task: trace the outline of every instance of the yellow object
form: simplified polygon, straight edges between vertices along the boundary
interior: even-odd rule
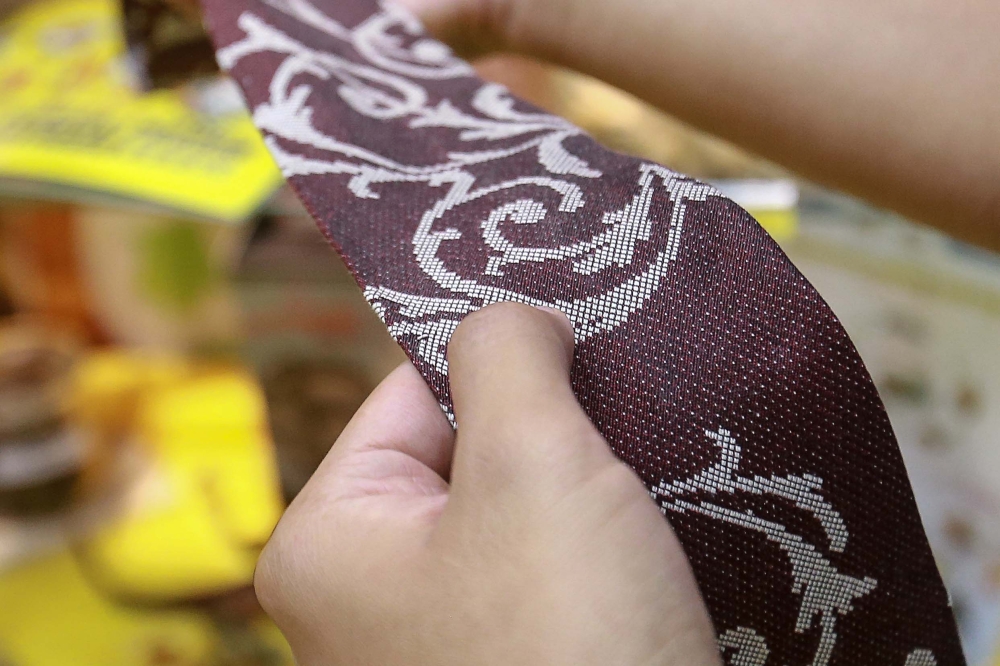
[[[278,657],[275,661],[275,666],[286,665],[293,666],[297,663],[291,650],[284,636],[277,627],[268,618],[260,618],[254,623],[253,628],[258,639],[271,650]]]
[[[115,605],[93,588],[69,552],[62,552],[6,570],[0,577],[0,657],[18,666],[135,666],[150,664],[172,664],[178,666],[192,666],[206,664],[218,638],[208,617],[200,613],[163,610],[139,610]]]
[[[725,195],[732,199],[750,213],[767,232],[778,242],[788,240],[797,236],[799,219],[798,210],[799,193],[798,187],[794,181],[783,179],[737,179],[716,181],[713,183]]]
[[[278,489],[278,475],[274,464],[265,418],[266,404],[254,380],[243,372],[230,371],[208,374],[181,385],[153,392],[146,401],[138,419],[138,435],[156,450],[157,457],[163,459],[169,467],[183,470],[193,478],[197,478],[218,522],[234,542],[247,546],[260,546],[267,540],[282,508],[276,493],[261,493],[262,488]]]
[[[757,209],[749,208],[748,211],[769,234],[778,242],[794,238],[798,232],[799,218],[797,208],[779,209]]]
[[[78,381],[77,412],[85,422],[122,427],[109,416],[116,410],[130,415],[127,431],[147,460],[142,473],[133,481],[121,516],[80,546],[81,556],[102,588],[119,597],[163,601],[211,595],[251,583],[256,558],[283,510],[277,469],[267,429],[265,403],[255,380],[243,370],[226,367],[191,367],[181,362],[110,353],[83,363]]]
[[[95,429],[119,431],[133,422],[139,396],[144,392],[153,388],[180,383],[192,374],[191,364],[181,357],[145,355],[126,351],[109,351],[90,355],[77,364],[74,374],[71,407],[76,421]]]
[[[137,95],[127,83],[121,20],[114,0],[52,0],[30,4],[4,25],[6,36],[0,43],[0,176],[51,182],[114,193],[159,204],[201,216],[237,221],[250,213],[281,183],[281,177],[245,111],[216,116],[194,109],[180,92],[169,90]]]

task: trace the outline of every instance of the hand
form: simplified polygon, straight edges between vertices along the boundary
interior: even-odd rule
[[[605,81],[643,99],[702,130],[717,135],[811,179],[928,223],[962,239],[1000,252],[1000,114],[1000,52],[995,28],[1000,22],[1000,2],[966,2],[958,12],[947,3],[924,0],[872,4],[866,0],[812,0],[792,4],[784,0],[395,0],[419,17],[431,32],[466,58],[492,51],[508,51],[548,61]]]
[[[576,401],[568,379],[573,350],[573,332],[564,315],[520,305],[500,303],[466,317],[449,345],[450,381],[459,430],[456,436],[428,387],[409,363],[400,367],[371,395],[278,525],[258,564],[255,585],[262,605],[286,635],[301,665],[402,666],[552,666],[697,666],[721,664],[710,622],[686,559],[673,532],[634,473],[617,460]]]
[[[513,49],[508,33],[515,16],[519,16],[524,12],[514,4],[519,0],[396,0],[396,4],[403,6],[421,19],[426,28],[439,39],[446,42],[461,56],[470,58],[493,51],[504,51]]]

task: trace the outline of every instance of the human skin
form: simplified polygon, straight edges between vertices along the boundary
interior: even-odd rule
[[[649,101],[692,125],[732,141],[817,182],[847,192],[936,227],[960,239],[1000,251],[1000,3],[991,0],[681,0],[397,0],[420,16],[431,31],[467,55],[486,50],[515,52],[548,61],[597,77]]]
[[[636,475],[616,458],[575,399],[568,377],[573,351],[572,327],[562,314],[504,302],[469,315],[456,330],[448,350],[451,387],[458,430],[454,431],[418,372],[408,362],[391,374],[368,399],[279,523],[258,564],[254,585],[262,605],[282,630],[301,665],[400,666],[717,666],[721,663],[710,620],[679,542]]]
[[[302,664],[483,665],[719,665],[720,660],[705,608],[677,539],[634,474],[617,461],[574,399],[568,378],[573,333],[561,315],[503,303],[468,316],[449,346],[450,381],[459,429],[454,433],[415,368],[405,363],[374,392],[279,524],[259,563],[255,583],[261,603],[282,629]],[[512,51],[563,65],[615,84],[695,125],[733,141],[809,177],[938,227],[962,239],[1000,251],[1000,39],[1000,4],[989,0],[800,0],[397,0],[419,15],[432,32],[466,55],[487,51]]]

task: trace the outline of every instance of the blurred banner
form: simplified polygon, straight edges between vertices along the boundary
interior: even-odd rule
[[[182,88],[138,94],[135,75],[126,58],[120,10],[112,0],[57,0],[27,5],[8,19],[0,47],[0,183],[9,191],[39,192],[39,184],[74,188],[146,201],[196,216],[234,221],[243,219],[271,195],[282,180],[230,82],[224,79],[201,79]]]

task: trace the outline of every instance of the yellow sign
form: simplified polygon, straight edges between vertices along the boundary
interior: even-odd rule
[[[58,0],[32,4],[5,23],[0,34],[0,177],[67,185],[151,202],[197,215],[235,221],[252,212],[281,183],[281,177],[245,111],[212,112],[212,98],[192,88],[186,91],[168,90],[139,95],[129,85],[120,15],[114,0]]]

